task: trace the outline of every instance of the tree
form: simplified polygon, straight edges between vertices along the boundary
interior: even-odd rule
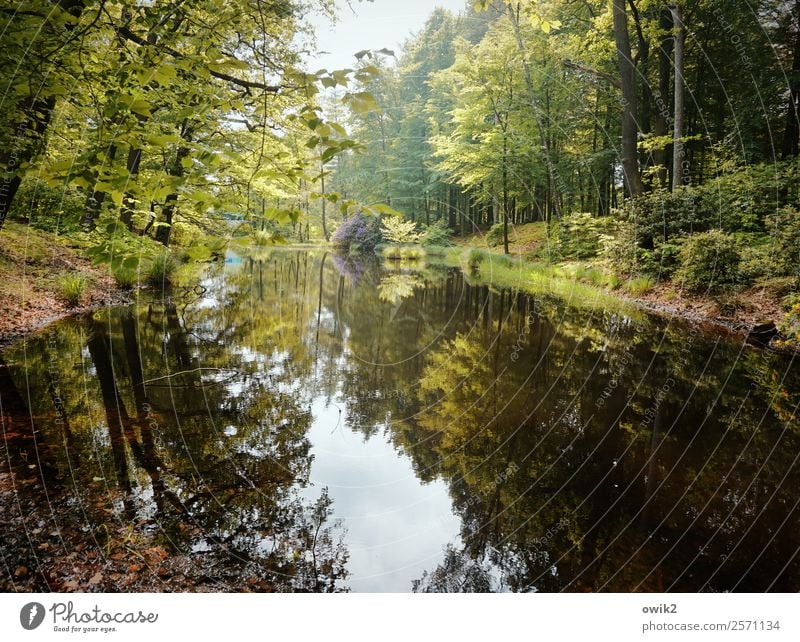
[[[638,126],[636,70],[631,50],[628,28],[628,21],[626,0],[612,0],[614,35],[622,96],[622,113],[621,158],[626,188],[629,195],[634,196],[642,194],[644,190],[639,167],[638,152]]]

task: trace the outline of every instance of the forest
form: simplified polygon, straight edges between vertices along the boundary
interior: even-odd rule
[[[0,227],[17,221],[70,242],[123,287],[168,278],[178,264],[217,258],[232,239],[263,246],[278,243],[333,243],[346,253],[388,244],[387,257],[435,256],[454,244],[472,249],[458,261],[475,269],[494,254],[513,255],[515,273],[547,265],[550,273],[660,305],[701,299],[711,317],[751,326],[762,319],[776,323],[784,343],[797,341],[800,320],[797,294],[800,241],[797,170],[800,79],[800,3],[786,0],[689,0],[673,3],[650,0],[511,2],[469,1],[457,15],[438,8],[400,50],[355,51],[352,68],[310,71],[304,54],[314,41],[311,13],[336,14],[333,2],[146,2],[68,0],[30,1],[4,7],[1,148]],[[73,275],[48,286],[72,303],[80,301],[87,281]],[[7,241],[4,269],[13,269],[12,241]],[[494,258],[501,270],[512,265],[501,256]]]
[[[377,46],[347,41],[349,66],[319,68],[321,23],[352,22],[360,8],[402,4],[383,0],[0,0],[0,558],[0,591],[389,592],[798,591],[800,574],[797,482],[800,317],[800,0],[471,0],[427,9],[418,29]]]

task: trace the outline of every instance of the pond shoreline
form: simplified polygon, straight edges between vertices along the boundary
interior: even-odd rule
[[[54,322],[69,316],[85,313],[107,306],[125,305],[132,302],[133,289],[120,287],[108,271],[95,265],[83,255],[82,250],[61,236],[14,222],[7,222],[0,237],[0,267],[5,278],[0,285],[0,347],[6,347],[39,331]],[[60,295],[59,286],[61,278],[78,275],[85,279],[85,288],[81,295],[81,305],[72,306]]]
[[[639,295],[627,293],[623,287],[606,287],[558,273],[571,267],[565,264],[549,265],[485,250],[489,274],[485,274],[482,263],[470,265],[463,254],[471,246],[460,246],[449,251],[443,259],[447,266],[458,267],[488,284],[497,287],[511,287],[524,289],[534,294],[540,291],[547,291],[570,301],[577,300],[597,305],[596,299],[605,299],[608,306],[617,304],[630,305],[644,312],[668,319],[676,319],[695,324],[712,331],[720,331],[745,340],[756,347],[790,354],[800,351],[800,345],[779,334],[777,330],[784,314],[778,297],[763,288],[754,287],[738,294],[738,301],[747,301],[747,306],[733,305],[730,314],[723,314],[720,302],[710,296],[689,294],[669,282],[652,285],[647,291]],[[434,261],[439,257],[429,257]]]

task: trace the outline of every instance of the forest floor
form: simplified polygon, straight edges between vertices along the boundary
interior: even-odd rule
[[[82,253],[81,248],[63,237],[7,220],[0,235],[0,345],[13,341],[59,318],[108,304],[119,304],[128,301],[127,293],[119,288],[106,268],[94,266]],[[62,295],[63,279],[71,275],[82,275],[86,281],[86,286],[78,304],[72,307]]]
[[[679,317],[697,323],[718,326],[738,334],[748,334],[757,326],[781,323],[784,313],[781,301],[785,294],[778,285],[768,283],[743,289],[719,296],[692,293],[670,281],[656,281],[641,278],[617,279],[603,260],[591,261],[548,262],[549,253],[545,223],[531,223],[514,227],[509,233],[509,252],[514,262],[503,261],[503,244],[489,239],[485,230],[453,239],[458,252],[462,256],[465,248],[476,248],[489,253],[490,260],[477,266],[477,272],[496,285],[518,286],[538,281],[563,279],[566,283],[559,288],[549,284],[548,289],[569,291],[571,301],[582,296],[596,299],[598,295],[592,293],[599,290],[603,299],[610,297],[634,304],[656,314]],[[575,286],[584,291],[575,291]]]

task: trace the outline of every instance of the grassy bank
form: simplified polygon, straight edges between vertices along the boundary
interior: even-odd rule
[[[0,341],[7,342],[62,316],[108,303],[125,301],[125,289],[119,286],[106,266],[96,266],[85,256],[83,248],[74,242],[57,235],[14,222],[7,222],[0,234],[0,334]]]
[[[709,294],[693,292],[670,280],[640,275],[620,276],[608,260],[601,258],[582,261],[550,261],[552,247],[544,223],[532,223],[512,228],[509,238],[509,256],[503,253],[502,241],[484,231],[456,239],[456,245],[447,251],[444,260],[448,265],[460,267],[474,279],[498,287],[518,288],[534,293],[550,293],[580,307],[601,307],[630,310],[636,308],[722,326],[744,334],[757,326],[773,324],[785,334],[776,340],[779,346],[796,348],[799,344],[795,328],[800,312],[782,287],[782,282],[764,281],[751,286],[727,289],[724,293]]]

